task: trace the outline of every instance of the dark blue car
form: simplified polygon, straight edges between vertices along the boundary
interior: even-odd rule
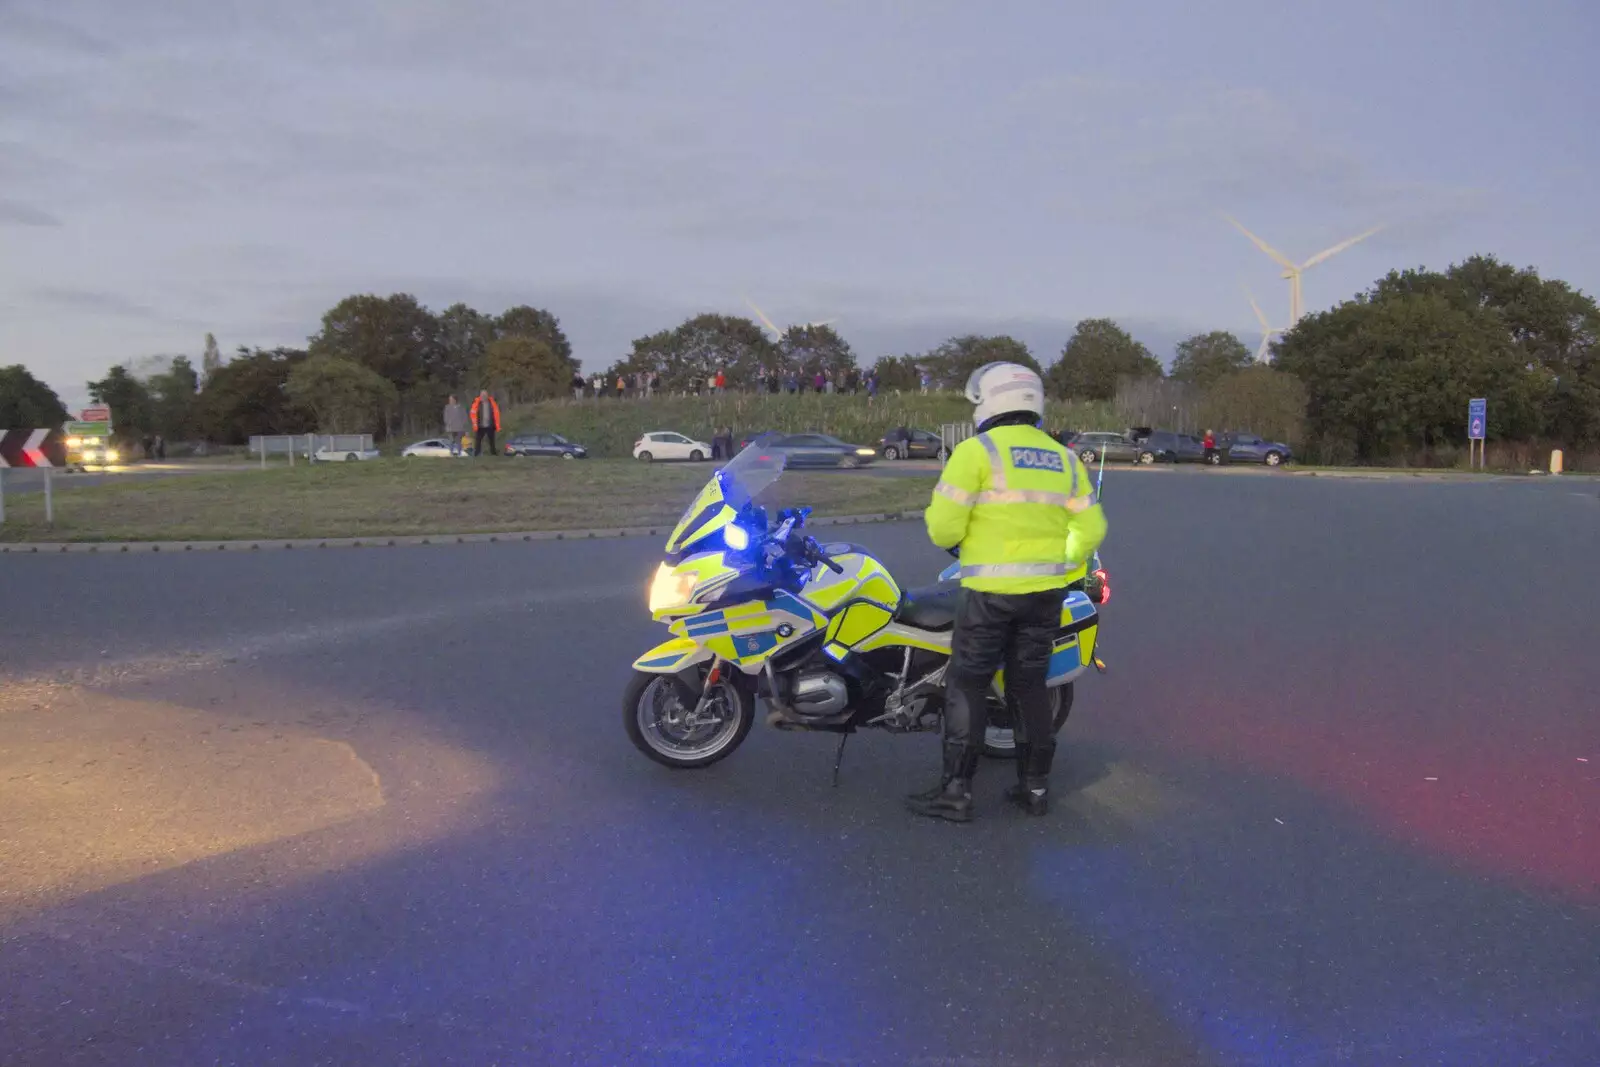
[[[1286,443],[1269,441],[1254,435],[1243,433],[1225,433],[1218,441],[1218,454],[1212,457],[1212,463],[1258,463],[1276,467],[1292,460],[1292,451]]]

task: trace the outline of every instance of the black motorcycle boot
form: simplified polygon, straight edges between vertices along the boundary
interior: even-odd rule
[[[943,772],[940,784],[926,791],[909,795],[904,799],[907,809],[922,816],[958,822],[971,821],[974,814],[970,787],[972,768],[968,764],[976,764],[976,759],[966,759],[965,746],[948,744],[944,745]]]
[[[1049,777],[1057,744],[1053,738],[1044,743],[1031,746],[1025,757],[1019,759],[1019,784],[1017,801],[1031,816],[1042,816],[1048,813],[1049,787]]]
[[[1016,759],[1017,783],[1006,788],[1003,795],[1007,802],[1025,809],[1029,808],[1028,769],[1032,747],[1029,743],[1018,741],[1016,745]]]

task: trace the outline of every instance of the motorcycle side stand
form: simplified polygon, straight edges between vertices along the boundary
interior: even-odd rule
[[[836,752],[832,775],[832,784],[833,788],[838,788],[843,755],[847,741],[853,730],[849,729],[840,729],[839,734],[839,741]]]

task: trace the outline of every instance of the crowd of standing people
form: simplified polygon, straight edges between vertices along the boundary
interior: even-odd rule
[[[857,394],[865,392],[870,399],[876,396],[879,385],[876,373],[853,367],[829,371],[819,370],[811,374],[767,372],[756,379],[754,391],[759,393],[799,395],[809,391],[820,394]],[[662,393],[662,378],[660,372],[632,372],[613,377],[597,373],[586,377],[576,372],[571,378],[570,387],[574,401],[588,398],[643,399]],[[728,392],[726,369],[719,368],[709,375],[690,377],[676,394],[695,396]],[[921,390],[925,393],[930,389],[929,375],[924,371],[921,376]]]

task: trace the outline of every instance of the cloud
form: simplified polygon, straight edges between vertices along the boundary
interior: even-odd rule
[[[0,225],[13,225],[49,228],[62,226],[61,220],[55,216],[24,203],[5,198],[0,198]]]
[[[0,37],[15,43],[20,42],[31,48],[42,48],[95,57],[107,57],[117,54],[118,49],[108,41],[71,23],[17,8],[0,9]]]
[[[1055,157],[1067,177],[1061,211],[1161,225],[1224,209],[1238,213],[1269,206],[1313,204],[1365,226],[1382,222],[1438,230],[1484,208],[1488,193],[1482,189],[1399,179],[1375,171],[1360,146],[1301,120],[1290,99],[1263,89],[1108,78],[1062,77],[1038,81],[1010,95],[1013,123],[1038,124],[1043,133],[1031,136],[1037,153]]]
[[[164,318],[155,309],[110,292],[59,286],[36,286],[28,293],[34,300],[63,309],[97,315],[132,319],[153,320]]]

